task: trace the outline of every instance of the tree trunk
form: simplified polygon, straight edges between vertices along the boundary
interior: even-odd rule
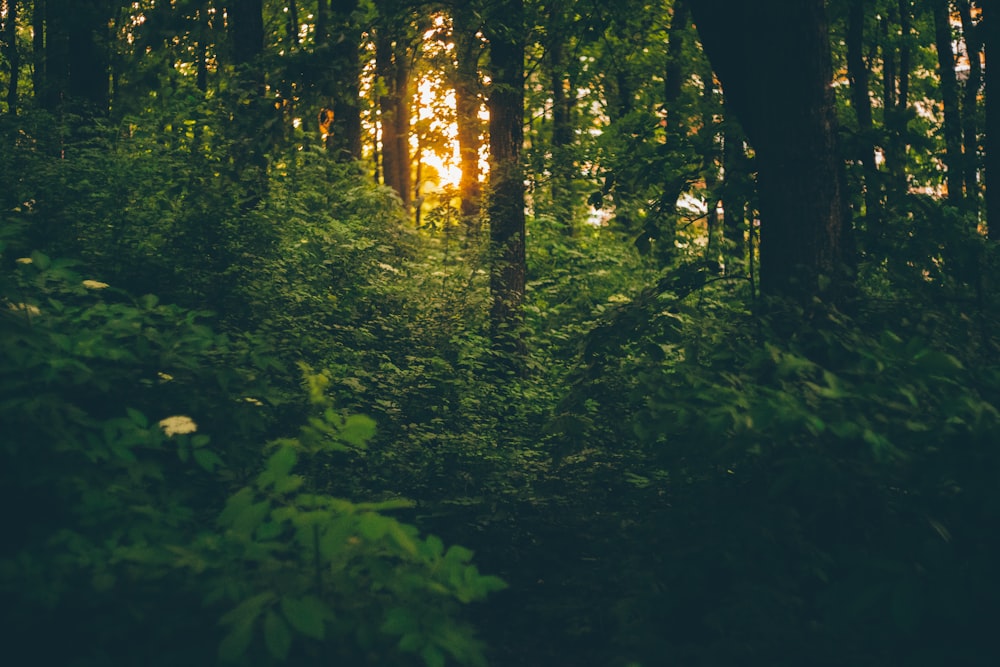
[[[257,62],[264,49],[263,0],[233,0],[228,8],[233,49],[233,63],[236,69],[237,92],[246,103],[240,104],[234,117],[234,130],[236,134],[236,143],[233,156],[235,170],[248,192],[241,207],[246,211],[256,207],[263,198],[267,190],[267,160],[265,150],[265,140],[261,135],[261,128],[266,122],[270,108],[265,99],[265,81],[263,71]]]
[[[870,93],[870,81],[868,64],[864,60],[864,26],[866,17],[865,0],[851,0],[847,22],[846,46],[848,75],[850,83],[851,100],[858,126],[858,135],[857,139],[858,155],[862,163],[864,172],[864,190],[865,212],[869,225],[876,225],[881,218],[882,208],[881,185],[875,155],[875,147],[873,139],[873,114]]]
[[[969,74],[964,86],[962,110],[965,191],[968,205],[973,210],[978,210],[980,193],[979,174],[979,133],[978,129],[979,97],[982,87],[982,70],[981,63],[982,43],[979,26],[973,21],[971,2],[967,0],[961,0],[957,3],[961,19],[966,50],[969,60]]]
[[[3,52],[9,65],[10,73],[6,98],[7,104],[7,113],[12,116],[17,115],[18,109],[18,88],[20,76],[20,54],[17,43],[18,0],[8,0],[4,3],[6,10],[6,17],[3,27],[2,39],[4,43]]]
[[[565,14],[561,4],[549,14],[550,28],[545,61],[552,97],[552,129],[551,142],[550,191],[554,215],[563,232],[570,236],[574,233],[573,214],[574,205],[573,196],[574,170],[572,148],[574,141],[573,110],[575,100],[572,83],[566,73],[567,48]]]
[[[944,134],[946,149],[944,160],[946,167],[947,197],[949,202],[955,205],[961,204],[963,197],[963,176],[962,137],[961,118],[959,108],[957,81],[955,71],[955,57],[952,45],[952,31],[950,21],[950,0],[934,0],[932,8],[935,31],[935,42],[937,53],[939,82],[944,111]]]
[[[687,0],[675,0],[668,35],[667,65],[664,75],[664,107],[667,113],[667,120],[668,126],[683,126],[684,119],[682,113],[674,113],[676,105],[681,95],[684,76],[683,64],[684,37],[689,25],[690,14],[687,4]],[[706,83],[710,86],[711,82]]]
[[[727,113],[723,123],[723,174],[722,191],[723,213],[723,237],[734,250],[729,253],[741,261],[745,259],[747,248],[746,229],[746,213],[750,183],[744,135],[736,120]]]
[[[908,101],[910,70],[910,38],[912,18],[911,0],[899,0],[896,6],[889,6],[889,17],[883,17],[880,24],[882,34],[883,70],[883,98],[884,122],[887,138],[885,157],[889,186],[886,193],[887,202],[894,209],[899,209],[907,192],[906,160]],[[897,47],[893,35],[895,28],[894,21],[898,22],[901,39]],[[896,60],[897,53],[899,58],[898,69]]]
[[[479,155],[481,146],[480,95],[479,63],[483,45],[477,34],[479,25],[465,4],[455,8],[453,15],[453,28],[457,65],[454,84],[456,100],[456,120],[462,172],[459,188],[462,215],[473,232],[478,231],[481,194]]]
[[[522,351],[523,302],[525,286],[525,190],[521,157],[523,137],[524,87],[524,14],[523,0],[505,0],[490,7],[496,13],[485,22],[489,32],[492,83],[489,98],[490,123],[490,196],[488,209],[493,262],[491,274],[491,330],[494,346],[499,350],[517,355]]]
[[[981,28],[986,57],[985,76],[985,128],[1000,128],[1000,10],[994,2],[984,2],[981,7],[982,11]],[[987,224],[992,227],[991,238],[1000,241],[1000,138],[996,133],[984,132],[985,149],[986,215]]]
[[[397,192],[405,208],[409,209],[411,201],[411,189],[409,143],[409,61],[406,45],[400,32],[388,25],[388,16],[383,16],[383,24],[376,28],[376,70],[381,89],[379,100],[382,140],[382,168],[384,183]]]
[[[329,78],[333,84],[329,92],[334,113],[334,129],[327,139],[327,148],[341,161],[360,160],[362,155],[362,132],[360,98],[360,84],[361,68],[359,55],[362,32],[353,15],[358,7],[358,0],[333,0],[331,7],[330,73]]]
[[[761,224],[761,288],[764,293],[807,300],[821,292],[828,279],[836,284],[842,276],[841,237],[846,215],[842,199],[843,167],[839,157],[828,34],[823,0],[765,0],[735,3],[725,0],[696,0],[691,7],[703,46],[721,82],[731,109],[737,115],[756,153]]]

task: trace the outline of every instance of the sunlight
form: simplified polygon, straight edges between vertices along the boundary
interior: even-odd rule
[[[434,149],[420,146],[420,138],[415,131],[411,137],[411,146],[423,164],[432,168],[437,174],[437,185],[441,188],[458,186],[461,179],[460,156],[457,125],[451,117],[456,107],[455,92],[448,88],[441,96],[435,81],[431,79],[424,79],[418,84],[417,101],[417,123],[426,125],[428,131],[444,140],[445,155]],[[441,113],[442,107],[451,112],[446,115]]]

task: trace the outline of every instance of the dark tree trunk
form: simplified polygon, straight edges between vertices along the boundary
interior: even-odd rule
[[[456,118],[462,173],[459,188],[461,203],[461,214],[468,221],[471,231],[477,231],[480,208],[481,190],[479,156],[481,146],[480,93],[479,63],[483,45],[477,34],[480,26],[467,6],[463,5],[455,8],[453,16],[453,28],[457,65],[454,84],[456,100]]]
[[[35,0],[32,16],[32,55],[33,59],[32,66],[32,85],[35,102],[41,107],[46,108],[45,102],[47,93],[47,62],[45,42],[45,18],[47,13],[46,0]]]
[[[846,48],[847,52],[847,65],[850,84],[851,100],[858,126],[857,148],[864,172],[864,187],[865,213],[870,225],[877,224],[881,218],[882,208],[881,185],[875,155],[875,146],[873,138],[873,116],[870,92],[870,79],[868,65],[864,57],[864,28],[866,16],[866,0],[851,0],[847,22]]]
[[[932,7],[935,31],[935,42],[938,60],[938,71],[942,100],[944,108],[944,134],[946,151],[945,158],[948,199],[950,203],[957,205],[963,201],[963,177],[962,136],[961,119],[959,107],[957,81],[955,71],[955,57],[952,45],[952,31],[950,21],[950,0],[935,0]]]
[[[516,354],[522,351],[523,302],[525,286],[525,190],[521,157],[523,137],[524,87],[524,13],[523,0],[505,0],[490,7],[495,12],[486,22],[490,45],[492,82],[489,97],[490,123],[490,194],[488,210],[493,264],[491,274],[491,331],[495,347],[499,350]]]
[[[744,134],[735,119],[729,118],[727,113],[723,126],[723,166],[724,172],[722,186],[723,216],[723,237],[734,250],[732,254],[741,261],[745,258],[747,248],[746,229],[746,213],[750,183],[748,168],[748,158],[746,154]]]
[[[574,171],[572,149],[574,141],[573,111],[575,99],[572,93],[573,85],[566,71],[567,57],[565,10],[563,5],[559,3],[549,16],[550,25],[545,64],[550,82],[553,115],[552,122],[550,180],[553,212],[564,233],[571,236],[574,232],[573,217],[573,193]]]
[[[410,66],[407,45],[401,30],[394,30],[389,24],[390,15],[382,15],[382,25],[376,28],[376,72],[383,90],[379,96],[380,120],[382,135],[382,168],[384,183],[397,192],[405,208],[409,209],[411,201],[411,187],[409,143],[410,118],[409,107],[409,73]]]
[[[899,0],[896,6],[889,6],[889,17],[883,17],[880,24],[881,29],[883,61],[883,97],[884,123],[887,137],[885,155],[889,186],[886,195],[887,201],[895,210],[900,207],[907,192],[906,161],[908,98],[910,71],[910,38],[912,18],[911,0]],[[893,35],[897,21],[901,38],[897,44]]]
[[[2,38],[4,43],[3,51],[9,66],[9,73],[8,88],[6,96],[7,106],[7,113],[11,115],[17,115],[18,109],[18,89],[20,77],[20,54],[17,43],[18,0],[6,0],[5,5],[7,11],[2,33]]]
[[[681,95],[684,76],[684,62],[683,55],[685,35],[689,27],[690,15],[686,0],[675,0],[668,35],[667,65],[664,76],[664,104],[667,114],[668,125],[675,126],[683,124],[683,113],[675,113],[677,103]]]
[[[263,0],[233,0],[229,7],[229,15],[233,54],[233,61],[236,71],[238,94],[247,102],[238,106],[238,110],[234,117],[234,128],[236,139],[233,157],[236,174],[248,190],[242,205],[243,210],[249,210],[257,206],[267,192],[267,162],[264,139],[261,133],[271,109],[265,98],[265,77],[258,61],[264,49]]]
[[[327,139],[327,149],[333,151],[338,160],[345,161],[359,160],[362,155],[362,132],[360,98],[360,85],[361,67],[359,54],[362,32],[353,15],[358,7],[358,0],[333,0],[331,8],[330,74],[329,78],[334,83],[330,90],[334,115],[334,129]]]
[[[979,207],[980,186],[979,181],[979,131],[978,127],[979,97],[982,87],[982,68],[981,64],[982,44],[979,26],[973,21],[971,0],[959,0],[958,5],[962,23],[964,39],[969,60],[969,74],[964,86],[962,110],[965,191],[969,207],[976,211]]]
[[[395,117],[396,127],[397,181],[400,186],[400,194],[405,208],[409,210],[413,201],[412,182],[412,158],[410,150],[411,112],[411,101],[410,78],[411,70],[410,55],[404,39],[397,39],[394,56],[394,88],[396,99],[396,112]]]
[[[1000,128],[1000,8],[993,2],[984,2],[981,7],[982,11],[981,28],[986,57],[985,76],[985,128]],[[986,219],[991,228],[991,239],[1000,240],[1000,138],[996,133],[984,132],[985,154],[985,179]]]
[[[843,167],[839,157],[828,34],[823,0],[765,0],[735,3],[725,0],[698,0],[690,6],[705,50],[721,82],[729,105],[740,121],[756,153],[759,203],[761,218],[761,290],[767,294],[808,299],[822,291],[825,277],[836,284],[842,273],[841,237],[846,215],[842,199]]]

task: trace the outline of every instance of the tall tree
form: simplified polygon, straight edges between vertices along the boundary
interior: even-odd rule
[[[267,167],[266,142],[262,137],[261,128],[268,124],[270,107],[265,99],[266,85],[264,70],[259,62],[264,50],[263,0],[231,0],[228,8],[233,56],[237,82],[236,90],[239,97],[238,112],[234,115],[235,147],[233,156],[235,171],[248,190],[243,205],[244,210],[252,209],[261,201],[267,189]]]
[[[845,217],[842,195],[843,170],[838,151],[828,31],[823,0],[761,0],[757,1],[693,0],[691,8],[704,49],[720,79],[728,104],[739,120],[756,154],[761,231],[761,291],[774,295],[810,298],[822,289],[821,275],[835,280],[842,273],[841,238]]]
[[[525,245],[525,191],[522,160],[525,68],[524,0],[503,0],[490,5],[485,23],[489,40],[491,83],[488,102],[489,113],[490,189],[488,212],[493,263],[491,274],[491,321],[494,346],[506,352],[518,353],[522,346],[521,332],[526,272]]]
[[[453,33],[455,46],[456,68],[453,85],[456,99],[456,120],[461,166],[461,177],[459,188],[461,203],[461,213],[473,230],[478,229],[481,193],[479,158],[482,130],[479,114],[481,106],[481,85],[479,71],[483,48],[479,33],[481,22],[477,17],[476,10],[470,2],[458,0],[452,8]]]
[[[404,207],[408,209],[412,200],[411,154],[409,145],[412,95],[411,84],[412,63],[420,42],[414,37],[409,14],[396,0],[380,0],[376,3],[379,13],[378,21],[375,29],[375,50],[378,98],[382,144],[382,167],[384,183],[395,190],[402,200]]]
[[[985,128],[1000,128],[1000,11],[995,3],[986,2],[982,4],[982,13],[981,26],[986,59],[985,74],[986,107],[985,120]],[[997,134],[986,132],[984,136],[985,145],[986,211],[987,222],[992,228],[990,237],[1000,241],[1000,141]]]
[[[848,75],[850,84],[850,97],[857,124],[857,133],[854,144],[863,167],[865,212],[870,224],[876,224],[881,217],[883,203],[881,193],[881,185],[875,151],[873,114],[870,90],[870,71],[865,56],[865,28],[868,17],[867,9],[871,6],[866,0],[850,0],[848,11],[846,33],[846,54]]]
[[[965,191],[969,207],[976,210],[979,205],[980,188],[979,179],[979,98],[982,87],[982,43],[979,24],[973,19],[973,3],[969,0],[958,0],[957,5],[961,21],[966,54],[969,62],[969,71],[964,83],[962,101],[962,117]]]
[[[80,114],[104,113],[108,110],[110,73],[109,48],[109,27],[112,7],[103,0],[46,0],[36,3],[33,26],[36,31],[35,46],[42,49],[34,54],[36,59],[36,94],[42,107],[52,111],[71,106],[74,112]]]
[[[358,0],[332,0],[330,21],[329,60],[330,76],[326,79],[332,83],[328,91],[332,100],[332,108],[334,112],[334,129],[327,139],[327,148],[332,151],[339,160],[347,161],[360,159],[362,155],[362,131],[360,97],[360,81],[361,73],[360,48],[362,30],[355,15],[359,6]]]
[[[18,110],[18,90],[20,74],[20,53],[17,42],[18,0],[4,0],[2,6],[3,22],[0,31],[0,38],[3,42],[2,55],[6,58],[9,69],[8,89],[6,94],[7,114],[16,115]]]
[[[955,55],[952,43],[950,0],[934,0],[932,4],[932,13],[934,22],[935,42],[938,60],[938,74],[944,113],[945,163],[948,194],[948,201],[958,205],[963,199],[964,173],[962,151],[963,144],[957,80],[955,70]]]

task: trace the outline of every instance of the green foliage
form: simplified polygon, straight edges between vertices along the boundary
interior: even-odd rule
[[[483,663],[481,648],[457,608],[504,586],[498,578],[479,575],[468,550],[420,535],[416,528],[383,515],[406,502],[357,503],[331,496],[322,488],[323,470],[335,466],[338,453],[363,449],[376,430],[372,419],[336,412],[323,394],[331,381],[323,374],[309,374],[310,397],[316,411],[296,437],[282,437],[269,444],[259,471],[253,442],[263,442],[274,426],[272,405],[281,404],[284,392],[270,388],[258,367],[269,363],[201,323],[207,315],[164,304],[151,295],[136,299],[123,290],[75,273],[73,264],[36,252],[22,258],[4,253],[0,322],[5,343],[0,361],[0,408],[7,435],[2,448],[4,505],[31,508],[11,521],[0,557],[0,587],[11,604],[5,606],[4,625],[38,646],[37,659],[46,664],[215,664],[215,656],[243,664],[273,663],[313,656],[338,656],[354,664],[408,664],[402,654],[414,654],[427,665]],[[74,641],[45,642],[55,627]]]

